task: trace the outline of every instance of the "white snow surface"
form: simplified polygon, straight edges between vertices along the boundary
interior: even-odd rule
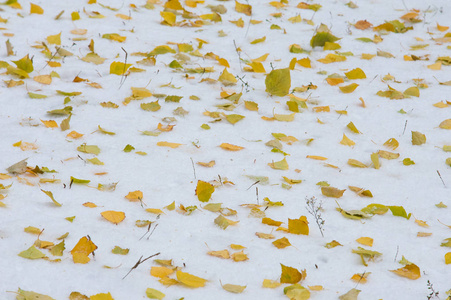
[[[118,11],[84,1],[33,1],[44,9],[43,15],[29,13],[29,1],[19,0],[23,10],[1,5],[0,17],[8,20],[1,32],[15,35],[2,37],[0,57],[11,65],[29,53],[35,68],[23,85],[8,88],[4,82],[0,91],[0,173],[7,173],[6,168],[26,158],[30,167],[45,166],[58,172],[33,175],[28,172],[0,182],[11,187],[3,193],[5,207],[0,208],[0,299],[15,299],[18,288],[44,294],[56,299],[67,299],[73,290],[88,295],[110,292],[114,299],[146,299],[146,288],[162,291],[168,299],[287,299],[283,291],[286,284],[274,289],[261,287],[264,279],[280,280],[281,264],[307,271],[307,277],[300,282],[304,287],[322,285],[323,291],[311,291],[311,299],[334,299],[354,288],[361,290],[359,299],[426,299],[430,292],[428,280],[443,300],[451,286],[451,265],[446,265],[444,257],[450,249],[439,245],[451,235],[450,229],[440,223],[451,224],[450,204],[451,173],[444,160],[451,155],[441,148],[451,144],[451,131],[439,127],[440,122],[451,117],[450,108],[433,107],[434,103],[449,100],[450,86],[438,84],[451,79],[450,67],[445,65],[439,70],[427,69],[439,56],[450,56],[449,44],[433,41],[447,34],[437,30],[437,25],[450,26],[451,5],[449,1],[402,1],[380,0],[355,1],[359,8],[345,6],[348,1],[316,1],[323,6],[317,11],[296,8],[298,1],[289,1],[284,8],[277,9],[266,1],[248,0],[253,9],[251,17],[235,11],[235,2],[206,0],[195,8],[182,5],[196,15],[211,13],[208,5],[224,5],[227,9],[220,22],[196,27],[165,26],[161,24],[164,1],[156,2],[154,9],[145,8],[145,1],[98,1]],[[291,88],[314,84],[318,88],[294,95],[307,99],[307,109],[301,109],[292,122],[266,121],[260,117],[291,113],[286,104],[290,97],[271,96],[265,90],[265,73],[244,72],[245,60],[255,59],[266,53],[270,54],[263,64],[266,70],[286,68],[293,58],[311,57],[312,69],[297,66],[291,72]],[[167,45],[177,51],[177,43],[188,43],[204,55],[210,51],[229,62],[229,73],[241,78],[234,86],[199,81],[208,78],[217,80],[224,68],[217,61],[184,53],[189,59],[184,68],[215,67],[213,73],[191,74],[169,68],[168,63],[181,57],[170,53],[156,56],[155,66],[140,65],[141,56],[132,56],[133,52],[150,52],[158,45]],[[181,270],[208,280],[205,287],[194,289],[182,285],[164,286],[150,275],[150,267],[159,265],[150,258],[123,278],[139,259],[160,252],[156,259],[171,259]],[[406,32],[382,34],[383,41],[377,44],[359,42],[358,37],[374,38],[377,31],[356,29],[352,24],[365,18],[375,26],[399,18],[412,9],[418,9],[421,22],[405,24],[414,28]],[[53,257],[47,249],[39,249],[51,259],[61,258],[60,262],[26,259],[17,255],[34,244],[38,236],[23,231],[29,226],[45,229],[38,239],[58,243],[57,238],[68,231],[63,257]],[[216,184],[216,189],[209,201],[237,211],[236,215],[225,217],[238,222],[223,230],[213,223],[220,214],[204,210],[195,193],[198,179]],[[338,52],[353,52],[346,61],[326,64],[316,61],[333,52],[310,46],[310,40],[321,23],[327,25],[342,47]],[[250,215],[251,209],[241,204],[259,204],[267,217],[284,222],[306,216],[309,222],[309,235],[290,234],[262,223],[261,219]],[[336,208],[359,210],[372,203],[404,207],[413,216],[408,220],[388,213],[361,220],[346,219]],[[155,112],[141,110],[140,104],[158,100],[155,96],[123,105],[124,98],[131,96],[131,87],[145,87],[154,94],[183,96],[179,103],[166,102],[160,97],[161,109]],[[341,86],[355,82],[360,84],[353,93],[345,94],[325,81],[327,75],[344,73],[358,67],[366,73],[366,79],[345,81]],[[274,170],[267,163],[283,160],[284,154],[272,152],[265,143],[273,139],[272,133],[283,133],[299,140],[290,145],[282,144],[290,170]],[[46,42],[46,36],[61,33],[61,46],[47,44],[53,54],[60,47],[75,54],[64,58],[54,57],[62,66],[51,68],[42,50],[33,46]],[[70,251],[81,238],[88,235],[98,248],[88,264],[74,264]],[[413,86],[419,77],[429,86],[420,90],[420,96],[396,100],[380,97],[375,94],[389,86],[401,91]],[[46,128],[40,120],[55,120],[59,124],[66,117],[48,115],[47,111],[73,106],[69,130]],[[249,259],[241,262],[210,256],[207,251],[228,249],[233,254],[230,244],[242,245]],[[403,256],[421,269],[421,278],[413,280],[389,272],[404,266],[398,262]],[[324,238],[306,207],[306,197],[322,202]],[[126,77],[110,74],[109,66],[114,61],[124,62],[126,50],[128,63],[146,72],[132,72]],[[206,110],[243,115],[244,119],[233,125],[225,120],[217,122],[205,115]],[[244,93],[232,112],[215,107],[232,102],[219,97],[222,90]],[[318,184],[321,180],[346,191],[340,199],[324,197]],[[381,159],[380,170],[373,167],[369,156],[379,150],[400,153],[399,159]],[[257,238],[256,232],[272,233],[276,239],[287,237],[293,246],[278,250],[269,239]],[[95,42],[94,51],[107,60],[98,65],[82,61],[91,39]],[[364,267],[359,256],[351,252],[358,247],[383,253]],[[127,217],[116,226],[99,215],[106,210],[123,211]],[[157,131],[158,122],[168,126],[168,116],[174,128],[155,137],[143,135],[143,131]],[[33,76],[49,74],[53,71],[59,74],[49,86],[33,81]],[[163,208],[175,201],[176,206],[198,206],[191,215]],[[247,286],[242,294],[232,294],[223,289],[220,282]],[[422,132],[428,138],[424,145],[411,145],[411,131]],[[102,150],[98,156],[77,151],[82,143],[97,146]],[[379,50],[390,52],[395,58],[375,57],[369,61],[361,59],[361,53],[375,54]],[[83,92],[65,105],[57,90]],[[130,191],[143,191],[143,202],[131,202],[124,198]],[[357,196],[348,186],[355,186],[371,190],[373,198]],[[12,145],[20,141],[37,144],[38,150],[24,151]],[[123,44],[100,37],[109,32],[128,37]],[[283,176],[303,181],[289,189],[282,188]],[[350,280],[353,274],[371,272],[365,284]],[[102,85],[101,90],[72,80],[77,76]],[[150,238],[146,227],[135,226],[135,220],[153,220]],[[245,147],[240,151],[227,151],[219,147],[223,142]],[[97,191],[97,184],[117,183],[115,191]],[[362,236],[374,238],[373,247],[363,246],[355,241]],[[383,145],[390,137],[399,140],[399,147],[393,151]],[[160,140],[184,144],[174,149],[156,146]],[[308,52],[297,54],[288,52],[291,44],[298,44]],[[358,159],[369,168],[356,168],[347,164],[348,159]],[[283,202],[284,206],[266,207],[264,197]],[[131,249],[127,255],[117,255],[110,251],[116,246]],[[269,184],[257,183],[246,176],[268,176]],[[70,184],[71,176],[92,181],[88,185]],[[56,207],[40,189],[52,192],[61,207]],[[246,110],[244,100],[258,103],[258,112]],[[429,60],[405,61],[403,55],[427,56]],[[339,144],[344,134],[356,143],[351,147]],[[119,109],[103,108],[100,103],[109,101],[119,104]],[[20,80],[3,69],[2,81]],[[39,178],[59,178],[61,183],[39,183]],[[165,213],[159,216],[146,212],[145,208],[159,208]],[[345,126],[352,121],[362,134],[354,134]],[[84,134],[79,140],[66,137],[71,130]],[[330,106],[330,112],[315,113],[314,106]],[[30,99],[28,92],[48,95],[46,99]],[[190,113],[181,117],[172,113],[179,106]],[[343,245],[330,249],[323,246],[334,239]],[[15,54],[7,56],[5,45],[8,38]],[[245,26],[241,29],[228,21],[244,19]],[[84,12],[100,12],[105,18],[91,18]],[[96,156],[104,165],[94,165],[85,161]],[[75,29],[88,29],[87,34],[81,36],[70,33]],[[215,167],[205,168],[196,163],[216,161]],[[99,125],[116,135],[106,135],[96,131]],[[78,10],[82,19],[72,21],[70,13]],[[293,24],[287,19],[299,15],[304,21]],[[430,44],[425,49],[411,50],[411,45]],[[324,156],[326,161],[308,159],[307,155]],[[411,158],[416,164],[405,167],[403,158]],[[267,41],[254,45],[249,42],[264,36]],[[396,82],[382,80],[387,73],[395,77]],[[414,219],[426,221],[430,227],[420,227]],[[128,143],[136,149],[128,153],[122,151]],[[131,16],[130,21],[115,17],[119,13]],[[431,236],[417,238],[417,232],[430,232]],[[278,24],[282,30],[269,30],[272,24]],[[82,206],[87,202],[96,203],[96,208]],[[199,50],[197,38],[206,41]],[[262,20],[260,24],[249,24],[250,20]],[[449,208],[435,207],[441,201]],[[337,114],[335,110],[346,110],[348,114]],[[177,88],[161,87],[169,83]],[[189,100],[192,94],[201,100]],[[220,29],[228,36],[218,36]],[[200,128],[207,123],[212,129]],[[326,162],[339,168],[326,167]],[[281,12],[280,18],[270,15]],[[74,216],[73,222],[64,219]]]

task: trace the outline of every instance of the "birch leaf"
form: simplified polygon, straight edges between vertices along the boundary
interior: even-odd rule
[[[31,291],[26,291],[19,288],[18,289],[16,299],[17,300],[55,300],[55,299],[49,296],[41,294]]]
[[[91,240],[86,237],[82,237],[74,247],[71,251],[73,258],[74,263],[80,263],[84,264],[89,263],[90,259],[88,255],[94,252],[97,248],[97,247]]]
[[[21,257],[29,259],[40,259],[46,257],[44,253],[43,253],[39,250],[33,245],[34,246],[32,246],[26,250],[19,253],[18,255]]]
[[[276,248],[280,249],[287,248],[285,247],[291,246],[291,244],[287,238],[285,237],[278,239],[272,242],[272,243]]]
[[[281,272],[280,283],[289,283],[294,284],[302,280],[303,278],[303,276],[301,272],[300,272],[295,268],[283,265],[284,264],[280,264],[281,266]]]
[[[398,276],[405,277],[409,279],[415,280],[421,277],[421,275],[420,268],[416,265],[412,263],[411,264],[407,264],[407,265],[401,268],[394,270],[389,270],[392,272],[398,275]]]
[[[125,219],[125,212],[115,211],[109,210],[111,211],[105,211],[101,213],[102,217],[103,217],[110,222],[117,225]]]
[[[283,69],[277,69],[273,70],[267,75],[265,80],[266,90],[269,94],[276,96],[282,97],[289,94],[290,89],[291,85],[291,81],[290,70],[287,68]]]
[[[196,288],[203,287],[207,281],[207,280],[190,274],[179,270],[179,271],[176,272],[176,276],[178,281],[187,286],[192,288]]]
[[[238,151],[244,149],[244,147],[239,146],[230,144],[228,143],[222,143],[220,146],[222,149],[230,151]]]
[[[165,296],[165,294],[155,289],[149,288],[147,288],[146,293],[147,297],[151,299],[158,299],[160,300],[164,298]]]
[[[451,119],[447,119],[443,121],[442,121],[439,126],[440,128],[445,129],[451,129]]]
[[[281,161],[269,163],[267,164],[272,168],[278,170],[288,170],[289,168],[289,166],[286,160],[286,158],[285,158],[281,160]]]
[[[412,131],[412,145],[421,145],[425,143],[426,143],[426,136],[423,134],[417,131]]]
[[[118,76],[124,75],[129,68],[130,66],[131,68],[132,64],[125,64],[121,62],[112,62],[110,66],[110,74],[120,75]]]
[[[52,192],[43,190],[41,188],[41,191],[47,195],[52,201],[56,206],[63,206],[55,200]]]
[[[340,140],[340,144],[348,146],[354,146],[355,144],[355,142],[350,139],[344,134],[343,133],[343,137],[341,141]]]
[[[211,184],[207,182],[200,180],[198,180],[197,186],[195,192],[197,196],[199,201],[203,202],[207,202],[210,200],[211,196],[215,190],[215,187]]]
[[[367,168],[368,166],[357,160],[353,159],[349,159],[347,163],[349,163],[347,164],[353,167],[363,168]]]
[[[329,197],[338,198],[342,197],[346,189],[341,190],[334,187],[326,186],[321,187],[321,189],[322,195]]]
[[[366,75],[362,69],[358,68],[357,68],[350,71],[345,73],[345,74],[347,78],[352,80],[357,79],[365,79],[366,77]]]
[[[350,290],[347,293],[340,296],[339,297],[340,300],[357,300],[357,298],[361,290],[359,290],[354,288]]]
[[[298,219],[288,219],[288,232],[294,234],[300,234],[307,235],[309,234],[309,230],[307,218],[304,216],[302,216]]]
[[[235,285],[231,284],[225,284],[221,286],[223,289],[229,292],[238,294],[243,292],[246,288],[246,286]]]

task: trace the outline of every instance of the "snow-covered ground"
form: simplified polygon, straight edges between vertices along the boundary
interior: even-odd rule
[[[450,190],[451,141],[450,122],[451,6],[448,0],[424,1],[369,0],[365,1],[215,1],[211,0],[161,1],[16,1],[0,5],[2,87],[0,91],[0,235],[1,299],[35,299],[32,292],[66,300],[74,290],[88,297],[72,295],[70,299],[142,299],[149,297],[172,299],[333,299],[348,293],[344,299],[358,299],[446,299],[451,283],[451,239]],[[327,47],[310,45],[313,36],[328,38]],[[306,205],[309,198],[320,215],[315,218]],[[127,254],[113,254],[115,246],[130,250]],[[270,227],[268,220],[283,222]]]

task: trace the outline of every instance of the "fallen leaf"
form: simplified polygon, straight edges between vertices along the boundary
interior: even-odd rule
[[[116,225],[123,221],[125,218],[125,212],[115,211],[109,210],[111,211],[105,211],[101,213],[102,217],[103,217],[107,220]]]
[[[173,149],[177,148],[182,145],[184,144],[176,143],[169,142],[163,141],[161,141],[156,143],[157,146],[165,147],[169,147]]]
[[[287,248],[285,247],[291,246],[291,244],[287,238],[285,237],[278,239],[272,242],[272,243],[276,248],[280,249]]]
[[[334,187],[326,186],[321,187],[321,189],[322,195],[329,197],[338,198],[342,197],[346,189],[341,190]]]
[[[31,291],[26,291],[19,288],[18,289],[16,299],[19,300],[55,300],[55,299],[49,296],[41,294]]]
[[[231,284],[226,284],[222,285],[221,283],[223,289],[229,292],[234,293],[242,293],[246,288],[246,286],[235,285]]]
[[[192,288],[196,288],[203,287],[207,281],[207,280],[190,274],[179,270],[179,271],[176,272],[176,276],[178,281],[187,286]]]
[[[88,255],[94,252],[97,248],[97,247],[91,240],[86,237],[82,237],[74,247],[71,251],[73,258],[74,263],[80,263],[84,264],[89,263],[90,259]]]
[[[291,85],[291,80],[290,71],[287,67],[286,69],[277,69],[273,70],[267,75],[265,80],[266,90],[269,94],[276,96],[282,97],[289,94],[289,92]]]
[[[244,149],[244,147],[239,146],[227,143],[222,143],[220,146],[222,149],[230,151],[238,151]]]
[[[405,277],[409,279],[415,280],[421,277],[421,275],[420,268],[416,265],[412,263],[411,264],[407,264],[407,265],[401,268],[394,270],[389,270],[392,272],[400,276]]]
[[[197,196],[199,201],[204,202],[208,202],[211,197],[211,196],[215,190],[215,187],[211,184],[207,182],[199,180],[198,181],[197,186],[195,192]]]
[[[280,283],[289,283],[293,284],[298,282],[302,280],[303,278],[303,276],[301,272],[300,272],[295,268],[294,268],[280,264],[281,266],[281,272]]]

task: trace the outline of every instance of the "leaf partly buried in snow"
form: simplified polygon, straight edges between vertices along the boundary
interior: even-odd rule
[[[411,264],[407,264],[407,265],[401,268],[394,270],[389,270],[392,272],[400,276],[405,277],[410,279],[415,280],[421,277],[421,275],[420,268],[416,265],[412,263]]]

